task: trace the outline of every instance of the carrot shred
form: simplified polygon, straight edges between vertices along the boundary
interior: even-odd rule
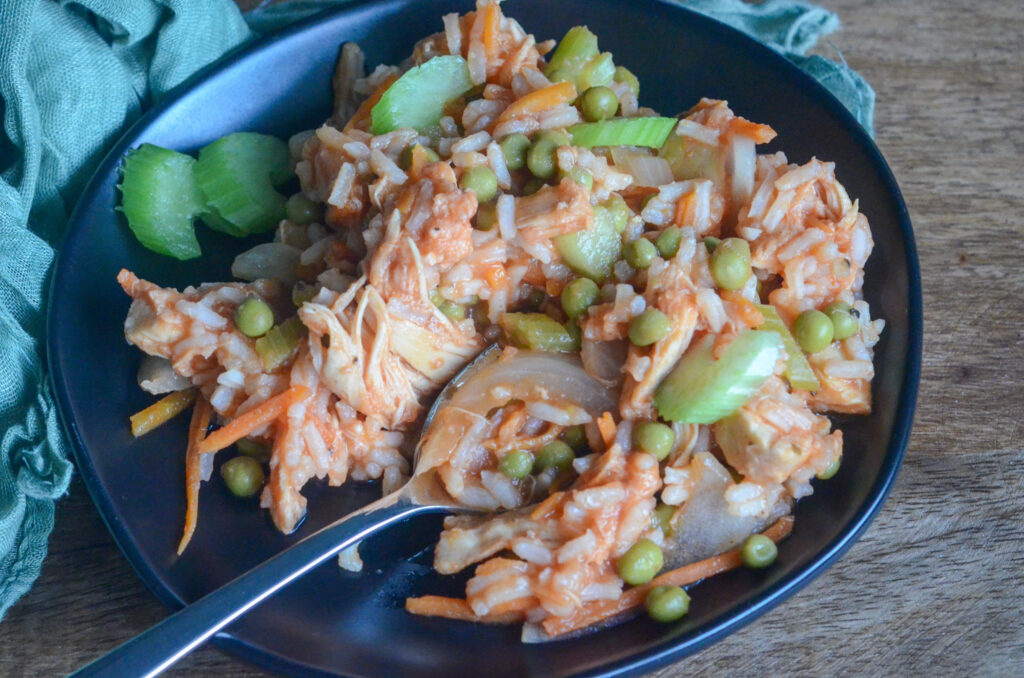
[[[497,290],[503,288],[507,281],[507,276],[504,268],[501,263],[493,263],[484,273],[484,277],[487,282],[489,287],[493,290]]]
[[[488,64],[491,64],[497,55],[497,40],[499,29],[499,24],[500,16],[498,2],[492,2],[485,6],[484,11],[484,21],[482,39],[484,49]]]
[[[387,90],[398,78],[397,74],[390,74],[367,99],[363,101],[351,119],[346,124],[342,131],[348,133],[355,129],[365,120],[369,118],[373,107],[377,104],[383,95]]]
[[[539,520],[545,518],[558,504],[564,492],[559,491],[551,494],[534,508],[530,515],[530,520]]]
[[[628,589],[615,600],[599,600],[588,603],[568,617],[548,617],[541,624],[550,636],[558,636],[578,630],[634,609],[643,604],[649,591],[657,586],[686,586],[741,566],[740,548],[732,550],[664,573],[646,584]],[[761,533],[777,543],[792,533],[793,516],[785,516]]]
[[[754,303],[735,290],[724,290],[720,292],[721,298],[734,304],[738,309],[741,318],[746,325],[751,328],[757,327],[765,322],[764,316],[757,308]]]
[[[475,614],[465,599],[428,595],[416,598],[407,598],[405,606],[408,612],[423,616],[432,616],[471,622],[495,624],[509,624],[523,621],[524,617],[522,611],[512,611],[500,613],[494,613],[482,616]]]
[[[596,422],[601,436],[606,446],[610,447],[614,441],[616,431],[616,427],[614,421],[610,412],[604,412]]]
[[[185,460],[186,490],[186,509],[183,534],[177,550],[178,555],[182,554],[191,540],[197,524],[199,503],[199,492],[202,479],[200,469],[202,455],[199,451],[199,446],[205,436],[211,420],[212,408],[208,400],[200,396],[194,406],[189,428],[188,443]]]
[[[495,123],[495,126],[505,121],[534,114],[557,105],[573,101],[577,95],[575,85],[569,81],[563,81],[527,94],[514,102],[504,110]]]
[[[212,453],[220,450],[251,434],[258,429],[274,420],[286,411],[292,403],[305,399],[309,394],[309,389],[304,386],[296,385],[264,402],[220,428],[204,439],[198,446],[199,451],[204,454]]]
[[[695,193],[689,193],[678,200],[676,204],[676,208],[673,219],[674,225],[681,227],[686,224],[687,216],[691,211],[690,209],[695,199]]]
[[[195,400],[196,392],[194,388],[170,393],[151,405],[130,417],[133,437],[140,437],[166,423],[184,411]]]
[[[751,138],[758,144],[763,144],[768,143],[774,139],[777,134],[770,125],[755,123],[741,117],[735,117],[729,121],[727,129],[729,134],[737,134]]]

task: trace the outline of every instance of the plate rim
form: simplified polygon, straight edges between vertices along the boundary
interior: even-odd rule
[[[916,246],[909,212],[893,173],[874,140],[850,112],[830,91],[784,56],[741,31],[708,16],[667,0],[632,0],[646,12],[680,13],[696,24],[784,71],[842,125],[866,154],[894,205],[905,256],[908,284],[906,363],[890,436],[882,466],[865,500],[837,537],[807,563],[752,599],[746,607],[724,613],[685,639],[669,639],[641,655],[634,655],[580,672],[580,676],[606,677],[632,675],[651,671],[697,652],[751,623],[802,589],[838,560],[859,539],[883,506],[898,476],[912,429],[921,369],[923,335],[921,278]],[[91,202],[109,174],[116,170],[133,139],[196,87],[253,56],[327,21],[331,21],[373,5],[405,4],[407,0],[358,0],[327,9],[236,47],[192,75],[167,93],[161,101],[141,115],[117,139],[95,169],[72,210],[49,276],[45,338],[49,385],[55,397],[61,425],[70,442],[79,475],[110,534],[137,576],[160,602],[175,612],[185,603],[164,585],[145,564],[134,538],[117,516],[112,498],[102,484],[73,419],[67,383],[58,355],[60,346],[53,331],[58,284],[68,260],[64,253],[86,204]],[[328,671],[287,659],[223,631],[213,636],[212,644],[238,658],[282,675],[330,678],[353,675],[342,670]]]

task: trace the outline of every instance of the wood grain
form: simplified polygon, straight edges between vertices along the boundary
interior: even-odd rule
[[[876,137],[904,192],[915,227],[924,281],[925,353],[917,419],[904,467],[889,502],[866,534],[840,562],[796,596],[752,625],[701,653],[654,675],[1019,676],[1024,665],[1024,625],[1020,621],[1024,580],[1024,444],[1020,423],[1024,408],[1024,106],[1023,7],[1018,1],[820,0],[842,16],[844,29],[829,41],[877,90]],[[58,505],[57,523],[41,578],[0,625],[0,673],[12,676],[63,675],[158,621],[168,612],[146,591],[112,542],[80,481],[74,481],[69,496]],[[240,678],[266,674],[206,647],[167,673],[171,676],[218,675]]]

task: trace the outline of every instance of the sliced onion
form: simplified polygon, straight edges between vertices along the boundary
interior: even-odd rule
[[[623,379],[622,368],[627,358],[628,346],[624,340],[614,341],[595,341],[584,338],[581,344],[581,358],[584,369],[593,378],[607,388],[618,389]]]
[[[233,262],[231,271],[233,276],[242,280],[252,281],[265,278],[279,280],[287,286],[294,284],[297,280],[296,270],[299,264],[301,252],[298,248],[281,243],[262,243],[237,256]]]
[[[733,204],[738,207],[747,203],[753,193],[755,176],[756,157],[755,140],[735,133],[732,137],[728,154],[728,162],[731,175],[731,188]]]
[[[461,383],[447,402],[439,408],[424,436],[419,452],[417,472],[442,464],[457,450],[469,443],[466,439],[479,417],[513,399],[521,400],[526,403],[541,402],[569,413],[582,408],[591,419],[604,412],[616,410],[618,394],[604,386],[585,372],[578,358],[572,355],[531,351],[518,351],[509,357],[503,357],[482,366]],[[570,420],[579,418],[578,411]]]
[[[674,180],[670,165],[665,159],[637,151],[627,147],[611,147],[611,153],[615,166],[619,169],[632,175],[635,180],[635,185],[655,187],[670,183]]]

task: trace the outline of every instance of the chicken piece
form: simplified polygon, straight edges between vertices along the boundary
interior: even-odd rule
[[[837,456],[842,447],[842,431],[829,432],[831,425],[828,419],[813,413],[801,397],[789,392],[781,379],[773,377],[766,381],[759,394],[734,414],[714,424],[713,432],[727,462],[749,481],[761,484],[775,484],[784,482],[799,468],[814,458]]]
[[[655,418],[652,402],[654,389],[675,365],[690,344],[697,326],[698,314],[692,293],[687,289],[670,289],[654,293],[654,307],[664,312],[672,324],[669,333],[650,347],[638,347],[631,344],[624,369],[626,376],[620,400],[620,412],[625,419]]]
[[[518,235],[527,248],[534,245],[549,243],[552,238],[562,235],[590,229],[593,223],[593,209],[590,204],[589,193],[583,185],[564,177],[558,186],[546,186],[530,196],[517,198],[515,204],[515,222]]]
[[[280,284],[270,280],[261,280],[251,283],[208,284],[178,292],[140,279],[127,270],[121,270],[117,280],[133,300],[125,322],[125,339],[148,354],[169,360],[174,371],[198,387],[220,415],[231,418],[288,388],[286,366],[268,374],[254,349],[254,340],[242,334],[234,325],[234,310],[247,297],[260,297],[273,308],[283,303]]]

